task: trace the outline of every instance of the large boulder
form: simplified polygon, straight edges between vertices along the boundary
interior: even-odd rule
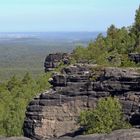
[[[124,69],[126,68],[116,68],[112,67],[106,68],[98,68],[93,65],[83,65],[79,64],[79,65],[70,66],[63,69],[61,73],[57,73],[53,75],[50,81],[52,88],[48,91],[41,94],[37,97],[32,100],[27,107],[26,116],[23,129],[24,131],[24,135],[30,138],[39,140],[42,139],[48,139],[54,137],[59,137],[65,135],[70,135],[74,136],[79,129],[80,131],[80,126],[76,123],[79,115],[82,110],[91,109],[95,108],[99,98],[105,98],[109,96],[114,96],[118,98],[122,104],[124,113],[125,113],[125,118],[131,122],[131,124],[138,127],[140,124],[140,111],[139,107],[140,99],[140,76],[139,69],[130,68]]]
[[[45,71],[46,72],[54,70],[54,68],[56,68],[60,65],[61,61],[63,64],[69,64],[70,62],[70,55],[66,53],[57,53],[53,54],[49,54],[46,58],[44,63]]]

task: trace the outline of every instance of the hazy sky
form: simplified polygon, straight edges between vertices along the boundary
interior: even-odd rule
[[[0,32],[8,31],[6,32],[15,31],[15,32],[22,31],[105,31],[108,26],[113,23],[118,27],[131,25],[134,21],[135,10],[137,9],[140,3],[140,0],[0,0]]]

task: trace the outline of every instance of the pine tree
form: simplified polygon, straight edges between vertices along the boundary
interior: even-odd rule
[[[134,25],[135,29],[136,33],[135,31],[136,35],[140,36],[138,35],[140,35],[140,5],[139,8],[136,10],[135,21]]]
[[[10,91],[12,91],[13,88],[18,87],[20,86],[20,82],[16,76],[15,75],[12,77],[11,78],[8,82],[7,85],[7,89]]]
[[[23,78],[22,80],[22,84],[29,84],[32,80],[32,79],[29,73],[27,72]]]
[[[133,25],[131,30],[131,34],[134,34],[136,36],[135,39],[136,44],[135,45],[136,48],[140,47],[140,5],[139,8],[136,10],[135,19],[134,25]]]

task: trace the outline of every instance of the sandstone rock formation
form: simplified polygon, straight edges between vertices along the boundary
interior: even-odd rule
[[[55,68],[57,68],[62,61],[64,64],[69,64],[69,55],[66,53],[57,53],[55,54],[50,54],[46,57],[44,65],[45,69],[45,72],[50,71],[51,71]]]
[[[66,135],[75,135],[81,127],[77,124],[77,120],[80,113],[83,110],[96,107],[96,104],[99,98],[104,98],[110,96],[115,96],[120,99],[123,106],[123,110],[125,114],[125,118],[129,120],[132,125],[140,126],[140,111],[139,107],[140,99],[140,76],[139,69],[127,68],[129,69],[119,68],[111,68],[113,67],[105,68],[95,67],[91,65],[86,65],[77,64],[64,68],[61,73],[57,73],[52,76],[52,80],[49,82],[52,84],[52,88],[48,91],[41,94],[30,102],[27,108],[26,116],[23,129],[24,129],[24,135],[30,138],[39,140],[42,139],[48,139],[54,137],[58,137]]]
[[[71,138],[73,137],[62,137],[58,139],[53,138],[49,140],[140,140],[140,129],[121,129],[123,130],[118,130],[114,131],[110,134],[100,134],[86,135],[82,135],[78,136]]]

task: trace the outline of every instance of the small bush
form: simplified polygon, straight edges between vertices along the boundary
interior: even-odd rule
[[[81,126],[85,128],[85,134],[100,133],[109,133],[114,130],[125,128],[129,128],[130,126],[130,124],[128,122],[124,121],[123,117],[122,108],[118,100],[115,98],[107,97],[109,98],[100,99],[97,105],[96,109],[92,110],[86,111],[81,112],[79,119],[79,122]]]

